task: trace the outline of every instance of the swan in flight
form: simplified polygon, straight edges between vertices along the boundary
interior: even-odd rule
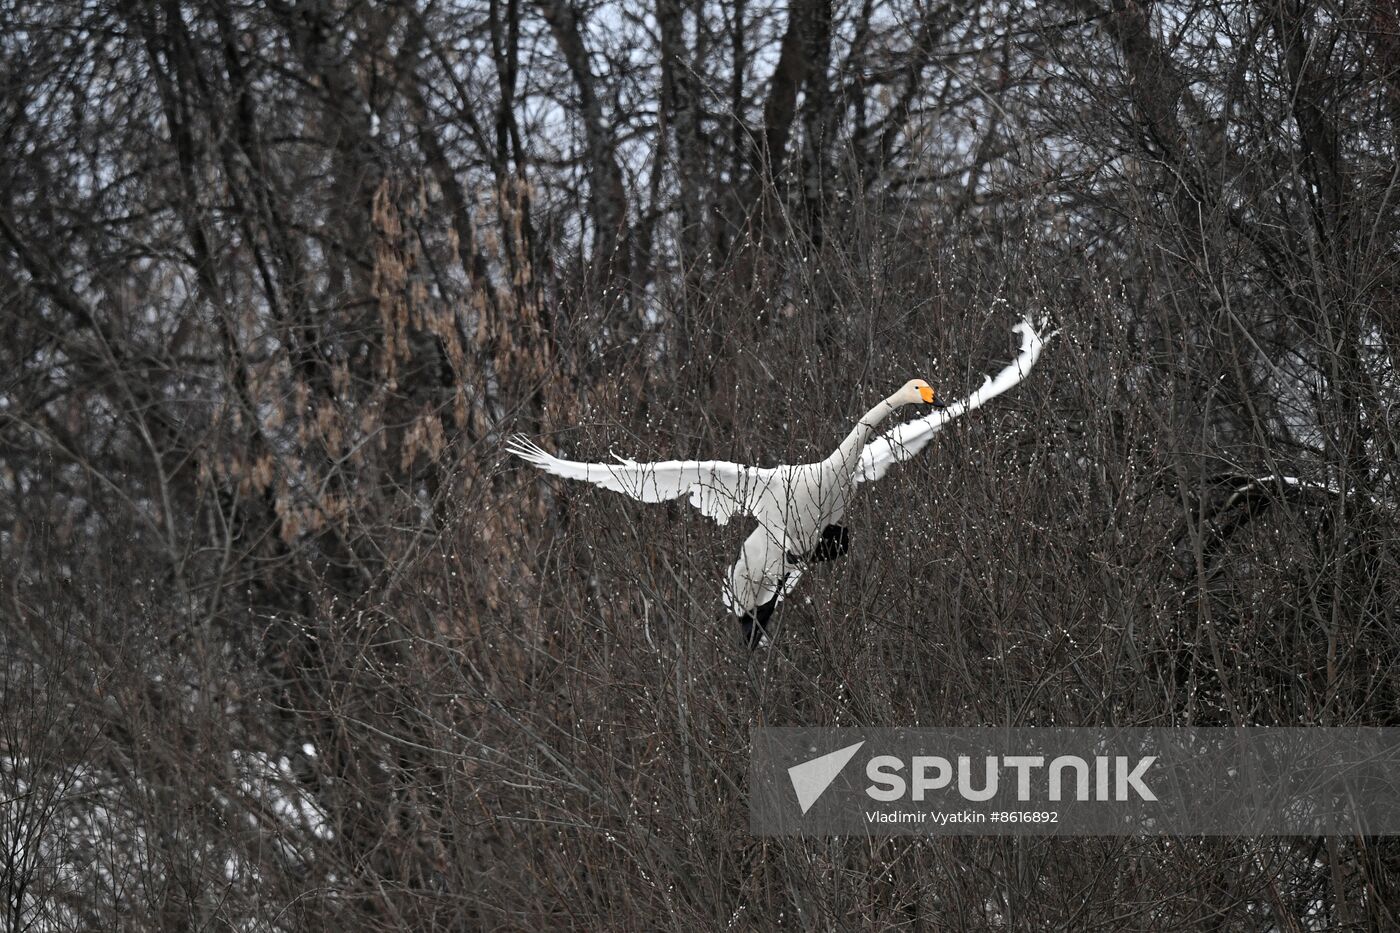
[[[794,587],[805,565],[842,556],[849,547],[849,532],[838,524],[860,483],[878,480],[895,464],[918,454],[946,424],[1020,383],[1039,358],[1044,340],[1027,320],[1012,328],[1022,336],[1018,358],[959,402],[937,405],[934,391],[926,381],[913,379],[865,413],[835,451],[821,462],[763,468],[723,461],[669,461],[641,463],[614,455],[617,463],[589,463],[557,458],[520,434],[508,441],[506,450],[552,475],[588,482],[648,503],[686,497],[701,513],[724,525],[737,515],[749,515],[759,522],[728,574],[723,595],[726,606],[738,617],[746,644],[752,647],[769,645],[768,622],[776,606]],[[936,404],[937,411],[901,424],[876,439],[876,430],[896,409],[919,404]]]

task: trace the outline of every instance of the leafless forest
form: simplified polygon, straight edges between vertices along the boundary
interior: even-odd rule
[[[0,0],[0,911],[6,930],[413,930],[446,929],[1373,930],[1400,925],[1400,848],[1385,838],[759,839],[748,834],[747,739],[754,725],[1400,725],[1400,475],[1400,3],[1395,0],[1049,0],[1032,6],[998,0],[398,0]],[[501,451],[517,430],[570,457],[716,457],[766,465],[822,457],[869,405],[915,375],[958,397],[1011,358],[1023,314],[1060,328],[1031,376],[856,500],[849,555],[810,573],[781,613],[778,647],[749,653],[719,601],[723,572],[748,528],[543,477]]]

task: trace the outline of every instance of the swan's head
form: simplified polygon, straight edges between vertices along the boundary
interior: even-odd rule
[[[934,390],[926,381],[919,379],[909,381],[895,393],[891,400],[900,405],[923,404],[936,404]]]

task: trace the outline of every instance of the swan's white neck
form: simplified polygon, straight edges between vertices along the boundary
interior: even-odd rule
[[[882,422],[901,405],[891,396],[878,403],[862,416],[856,425],[829,459],[836,462],[847,472],[853,472],[858,464],[860,455],[864,447],[870,440]]]

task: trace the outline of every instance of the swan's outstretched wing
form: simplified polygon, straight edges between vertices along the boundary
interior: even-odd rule
[[[692,505],[722,525],[738,514],[758,514],[760,501],[775,471],[742,465],[726,461],[670,461],[642,463],[616,456],[617,463],[588,463],[563,459],[553,456],[523,436],[517,435],[506,443],[509,452],[556,476],[583,481],[647,502],[658,502],[688,495]]]
[[[1013,387],[1025,378],[1040,356],[1045,338],[1041,337],[1029,320],[1023,320],[1012,328],[1021,334],[1021,348],[1017,358],[994,378],[988,376],[983,385],[965,398],[925,417],[902,424],[867,445],[863,450],[855,478],[856,482],[877,480],[883,476],[894,463],[906,461],[923,449],[937,432],[953,420],[977,408]]]

